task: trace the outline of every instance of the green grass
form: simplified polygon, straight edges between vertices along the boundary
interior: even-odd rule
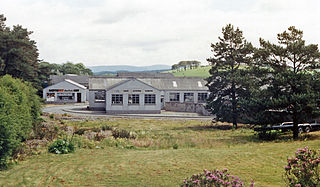
[[[206,78],[210,76],[209,71],[211,67],[212,66],[202,66],[204,67],[199,67],[195,69],[179,70],[180,71],[176,70],[167,71],[168,73],[172,73],[175,75],[173,76],[182,77],[199,77]]]
[[[237,130],[228,129],[228,125],[219,124],[213,127],[208,121],[178,120],[115,119],[104,121],[97,121],[79,122],[65,121],[65,125],[80,126],[88,128],[100,127],[107,125],[116,128],[121,128],[136,132],[138,139],[126,141],[136,147],[132,150],[108,145],[105,140],[96,144],[103,148],[95,149],[77,149],[75,153],[64,155],[57,155],[46,153],[30,157],[18,163],[8,170],[0,172],[0,186],[178,186],[184,178],[188,177],[195,173],[200,173],[204,169],[219,169],[228,168],[231,174],[238,176],[247,183],[251,178],[255,180],[256,186],[285,186],[282,177],[284,173],[284,166],[288,157],[293,155],[297,148],[308,146],[315,149],[320,148],[319,132],[313,132],[302,141],[293,141],[289,139],[267,142],[263,142],[256,139],[252,130],[244,126]],[[174,144],[178,144],[178,149],[172,149]],[[228,130],[220,130],[221,127]]]

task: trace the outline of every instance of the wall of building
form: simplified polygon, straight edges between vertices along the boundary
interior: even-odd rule
[[[104,102],[100,101],[96,101],[95,96],[96,93],[99,92],[104,91],[105,93],[105,90],[89,90],[89,94],[87,95],[89,95],[88,99],[89,103],[89,109],[92,110],[103,110],[101,111],[105,110],[106,104],[104,100]]]
[[[175,91],[169,90],[171,91],[165,91],[165,101],[163,109],[168,111],[187,112],[194,112],[198,113],[202,115],[210,115],[210,113],[206,110],[204,106],[205,102],[201,101],[198,100],[198,94],[201,93],[205,93],[209,94],[208,92],[204,91]],[[184,93],[193,93],[193,101],[191,102],[185,102],[184,99]],[[179,93],[179,101],[170,101],[170,93]]]
[[[164,109],[168,111],[185,112],[193,112],[206,116],[212,115],[205,109],[205,105],[200,103],[189,103],[171,102],[166,102],[165,105]]]
[[[43,90],[43,97],[47,103],[71,103],[78,102],[78,93],[81,93],[81,102],[85,102],[86,100],[87,93],[87,89],[84,89],[74,85],[68,82],[64,81],[59,83],[48,87]],[[67,98],[71,98],[72,99],[67,99]],[[64,99],[59,99],[62,98]]]
[[[106,112],[109,113],[160,113],[161,110],[160,91],[156,89],[137,80],[131,80],[129,81],[124,83],[107,91],[106,94]],[[129,94],[139,94],[139,104],[129,104],[128,102],[128,98]],[[116,104],[112,103],[112,94],[121,94],[123,99],[123,100],[122,104]],[[149,104],[145,103],[145,95],[147,94],[155,94],[155,104]]]

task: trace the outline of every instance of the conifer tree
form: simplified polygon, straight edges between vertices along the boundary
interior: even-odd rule
[[[213,57],[206,59],[211,64],[210,77],[206,79],[208,81],[207,85],[211,93],[207,103],[207,108],[211,113],[215,115],[217,120],[229,122],[233,123],[234,128],[237,128],[241,107],[238,103],[240,99],[248,96],[248,89],[246,89],[249,78],[247,75],[247,71],[246,67],[250,64],[252,58],[253,50],[251,43],[247,42],[244,37],[242,31],[230,24],[223,28],[222,29],[223,36],[219,37],[219,41],[211,46],[213,54]]]
[[[314,44],[306,45],[303,39],[303,32],[292,26],[285,31],[277,35],[278,44],[273,44],[260,38],[260,43],[261,47],[256,51],[255,55],[257,58],[256,62],[259,62],[261,67],[268,70],[268,76],[264,80],[264,89],[260,91],[260,96],[253,98],[257,101],[265,105],[263,112],[270,111],[278,112],[290,117],[293,122],[293,138],[298,139],[298,124],[311,119],[318,115],[317,105],[317,101],[319,98],[319,82],[317,69],[319,65],[320,54],[317,45]]]

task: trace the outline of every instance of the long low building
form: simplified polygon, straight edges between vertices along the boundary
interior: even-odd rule
[[[173,77],[167,78],[145,78],[123,77],[89,77],[89,108],[93,110],[104,110],[108,113],[160,113],[162,109],[172,111],[177,111],[196,112],[206,114],[206,111],[203,104],[205,103],[209,91],[204,80],[200,78]]]

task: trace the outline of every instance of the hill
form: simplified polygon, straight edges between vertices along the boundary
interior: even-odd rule
[[[200,77],[205,78],[209,77],[209,71],[211,67],[212,66],[202,66],[200,67],[199,67],[195,69],[179,70],[175,70],[165,71],[168,73],[172,73],[175,75],[173,76],[182,77]]]
[[[126,71],[131,72],[146,72],[159,71],[157,72],[169,70],[171,69],[171,66],[165,65],[160,64],[160,65],[142,66],[130,66],[126,65],[112,66],[91,66],[87,68],[91,69],[94,74],[104,74],[106,73],[111,74],[113,73]]]

